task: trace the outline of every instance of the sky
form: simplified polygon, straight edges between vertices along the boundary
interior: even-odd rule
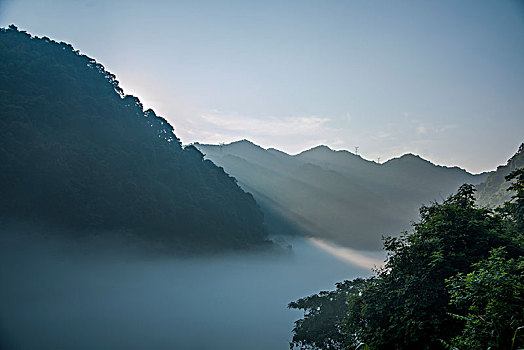
[[[442,165],[459,166],[473,172],[493,170],[513,155],[524,138],[524,0],[360,1],[267,1],[67,0],[0,0],[0,27],[15,25],[31,34],[69,43],[81,52],[95,59],[116,75],[125,92],[139,97],[143,104],[168,120],[183,143],[216,143],[247,139],[266,148],[273,147],[294,154],[320,144],[359,153],[366,159],[383,161],[410,152]]]

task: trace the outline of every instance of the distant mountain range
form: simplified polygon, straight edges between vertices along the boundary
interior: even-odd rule
[[[521,144],[515,155],[508,160],[506,165],[499,166],[496,171],[490,174],[485,181],[477,186],[477,203],[480,205],[493,208],[500,206],[506,201],[511,200],[512,193],[507,191],[509,184],[505,179],[506,176],[515,169],[524,167],[524,144]]]
[[[380,164],[365,159],[348,151],[335,151],[326,146],[319,146],[293,156],[272,148],[265,149],[246,140],[223,145],[194,144],[205,156],[237,179],[240,185],[254,196],[264,212],[266,224],[270,233],[310,235],[331,240],[349,247],[368,249],[381,248],[381,235],[399,233],[410,228],[411,221],[417,220],[419,206],[447,197],[463,183],[478,184],[488,177],[488,173],[473,175],[460,168],[439,166],[412,154],[407,154]]]

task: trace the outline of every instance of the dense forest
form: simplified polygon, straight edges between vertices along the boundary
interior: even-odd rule
[[[524,166],[524,144],[521,144],[517,151],[507,162],[507,164],[499,166],[496,171],[490,174],[482,183],[477,186],[476,198],[479,205],[494,208],[503,205],[503,203],[511,199],[511,193],[507,190],[511,183],[504,180],[506,176],[513,171]]]
[[[473,175],[460,168],[439,166],[412,154],[407,154],[380,164],[363,158],[359,155],[344,150],[336,151],[324,146],[319,146],[295,155],[290,155],[275,149],[265,149],[246,140],[223,145],[194,144],[197,148],[216,164],[224,167],[225,171],[238,179],[240,185],[254,196],[264,212],[267,226],[273,232],[311,236],[330,240],[349,247],[364,249],[381,249],[381,236],[389,232],[399,232],[409,229],[410,223],[417,219],[419,205],[450,196],[462,183],[478,184],[486,178],[487,173]]]
[[[124,93],[114,75],[104,69],[103,65],[77,51],[69,44],[32,36],[12,26],[0,30],[0,163],[0,222],[5,225],[20,222],[60,227],[69,235],[79,235],[83,232],[120,232],[176,250],[243,248],[268,243],[262,213],[252,196],[241,189],[233,178],[207,159],[193,146],[182,148],[169,123],[150,109],[145,111],[139,99]]]
[[[441,202],[420,207],[420,220],[413,224],[413,230],[395,238],[386,238],[383,243],[388,256],[384,266],[377,269],[372,277],[337,283],[335,291],[326,291],[289,303],[290,308],[304,310],[304,317],[295,322],[291,346],[303,349],[371,349],[377,350],[404,349],[520,349],[524,347],[524,167],[507,174],[508,190],[512,192],[511,200],[494,210],[478,206],[475,201],[473,185],[462,185],[457,192]]]

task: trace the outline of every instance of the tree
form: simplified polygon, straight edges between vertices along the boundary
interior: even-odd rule
[[[514,193],[511,200],[505,203],[502,211],[508,214],[512,218],[516,232],[521,238],[524,233],[524,168],[520,168],[513,171],[505,177],[506,181],[512,182],[507,191],[513,191]],[[524,241],[520,242],[524,244]]]
[[[373,349],[434,349],[445,348],[446,342],[461,334],[463,323],[450,315],[458,313],[457,305],[450,303],[446,280],[460,273],[471,273],[480,262],[486,259],[493,248],[506,247],[511,258],[522,254],[522,246],[516,246],[506,231],[507,226],[503,216],[485,208],[480,208],[475,205],[473,185],[462,185],[456,193],[442,202],[420,207],[420,221],[413,225],[413,231],[397,237],[385,238],[384,248],[388,253],[388,258],[383,268],[377,271],[375,276],[359,284],[358,293],[353,293],[345,305],[338,300],[344,296],[344,290],[340,288],[330,294],[326,291],[318,297],[330,296],[322,299],[322,307],[315,311],[313,307],[318,298],[302,299],[311,303],[294,303],[294,307],[305,310],[305,319],[297,321],[294,331],[293,345],[309,344],[311,348],[331,349],[320,344],[342,344],[353,350],[361,343],[366,343]],[[345,313],[342,323],[330,315]],[[316,319],[323,322],[321,327],[312,324]],[[342,306],[336,311],[335,301]],[[326,306],[332,299],[333,307]],[[327,324],[330,319],[338,321]]]
[[[454,348],[476,350],[487,349],[516,349],[520,345],[524,345],[524,338],[522,334],[517,332],[518,328],[524,326],[524,257],[508,259],[506,249],[502,247],[492,250],[488,259],[473,264],[474,270],[468,274],[460,273],[446,281],[451,298],[450,303],[464,313],[451,315],[464,322],[463,332],[449,342]]]
[[[449,301],[444,280],[460,272],[469,270],[472,263],[485,259],[490,249],[505,244],[502,232],[503,225],[500,216],[492,214],[491,210],[475,207],[473,194],[475,189],[470,185],[462,185],[456,194],[451,196],[441,204],[435,203],[429,206],[423,206],[420,210],[421,220],[414,224],[413,232],[404,234],[397,238],[387,238],[383,247],[390,253],[384,268],[378,272],[377,281],[362,293],[363,301],[362,317],[366,323],[347,324],[349,334],[359,332],[363,340],[375,349],[434,349],[439,347],[442,339],[452,337],[456,331],[456,322],[447,315]]]
[[[484,349],[488,347],[495,349],[513,349],[524,344],[522,332],[524,325],[524,258],[518,250],[524,246],[523,232],[524,194],[524,167],[515,170],[505,177],[506,181],[513,181],[507,191],[514,191],[511,201],[506,202],[503,207],[496,210],[505,216],[506,234],[511,243],[507,246],[492,250],[488,259],[473,264],[474,270],[468,274],[460,273],[446,281],[451,297],[451,304],[461,311],[453,316],[464,322],[462,333],[451,340],[450,345],[462,349]],[[513,257],[508,257],[508,252],[513,252]]]
[[[303,309],[305,314],[304,318],[295,322],[294,335],[292,340],[291,347],[296,346],[302,349],[318,349],[331,350],[353,348],[358,345],[358,340],[354,337],[348,337],[343,331],[343,326],[344,320],[349,310],[358,299],[361,292],[367,281],[363,279],[356,279],[352,281],[346,281],[336,284],[336,290],[332,291],[323,291],[317,294],[289,303],[288,307],[294,309]]]

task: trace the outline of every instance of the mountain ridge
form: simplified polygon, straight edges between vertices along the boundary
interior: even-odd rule
[[[11,26],[0,30],[0,55],[6,64],[0,65],[0,179],[0,223],[23,222],[64,227],[69,236],[100,235],[104,232],[119,232],[145,242],[177,252],[241,249],[268,244],[267,233],[263,223],[263,214],[252,196],[241,189],[235,180],[209,160],[205,160],[201,152],[192,146],[183,147],[170,124],[151,109],[145,111],[138,97],[125,94],[115,76],[93,59],[82,54],[68,44],[34,36]]]
[[[293,155],[271,148],[265,149],[248,141],[217,145],[194,144],[205,156],[237,179],[242,188],[252,193],[264,212],[270,231],[279,232],[285,231],[270,222],[287,222],[287,227],[294,226],[301,234],[329,239],[347,246],[365,249],[374,249],[380,247],[380,238],[383,234],[398,232],[409,229],[411,221],[416,219],[420,205],[435,201],[452,193],[464,182],[480,183],[488,175],[473,175],[463,169],[436,165],[416,155],[406,155],[382,164],[364,159],[360,156],[345,150],[336,151],[323,144]]]
[[[503,205],[505,201],[510,201],[512,196],[510,192],[507,191],[510,185],[504,178],[516,169],[524,167],[524,142],[519,147],[514,155],[504,164],[497,167],[496,171],[492,172],[485,180],[476,187],[477,191],[476,195],[478,204],[482,206],[493,208]]]

